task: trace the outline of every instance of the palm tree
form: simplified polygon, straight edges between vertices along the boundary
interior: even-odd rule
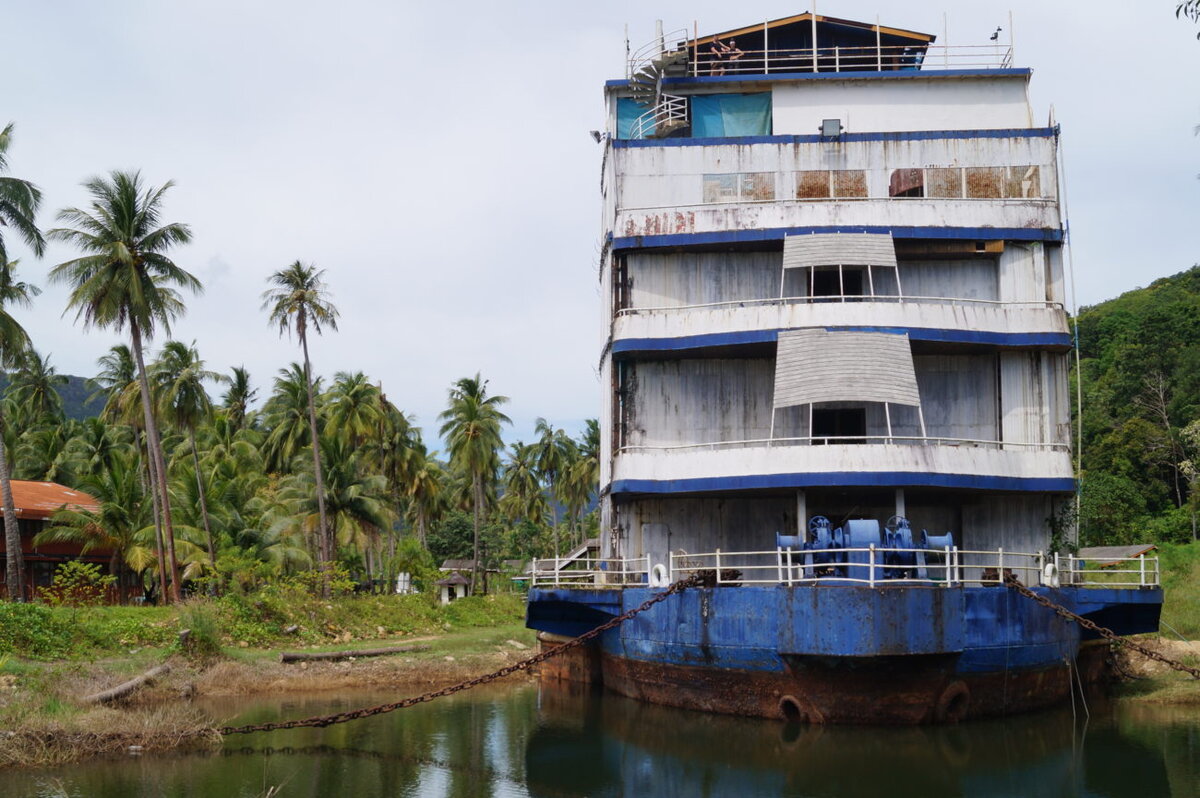
[[[92,178],[84,184],[92,198],[90,209],[66,208],[59,212],[58,219],[72,226],[49,230],[50,238],[70,244],[84,253],[81,257],[56,265],[50,274],[52,280],[72,286],[68,307],[76,309],[85,326],[129,330],[140,385],[148,448],[155,465],[161,511],[172,580],[172,599],[179,602],[181,595],[165,463],[144,361],[143,338],[150,340],[159,324],[169,333],[170,322],[185,310],[177,288],[199,293],[203,287],[194,276],[176,265],[165,253],[173,247],[191,241],[190,227],[180,223],[160,224],[164,193],[174,185],[170,180],[159,188],[143,188],[140,173],[113,171],[108,178]]]
[[[30,427],[44,423],[59,424],[63,419],[63,400],[58,390],[69,382],[66,376],[58,374],[56,368],[50,364],[50,356],[42,357],[29,345],[21,356],[18,367],[6,392],[6,398],[12,400],[13,408],[23,421],[23,426]]]
[[[502,423],[512,423],[498,408],[509,400],[504,396],[487,396],[486,383],[477,372],[475,378],[461,378],[449,390],[449,407],[438,416],[443,422],[439,433],[447,442],[451,464],[470,480],[474,528],[474,560],[471,589],[473,593],[479,584],[480,568],[480,540],[481,518],[485,501],[484,477],[495,474],[498,464],[497,451],[503,446],[500,429]]]
[[[154,489],[158,482],[154,458],[150,456],[147,438],[144,433],[144,415],[140,411],[141,386],[138,377],[137,364],[130,348],[122,343],[111,347],[107,354],[98,359],[99,373],[92,381],[99,388],[93,396],[104,394],[105,404],[100,416],[105,420],[128,426],[133,432],[137,449],[146,453],[141,460],[145,467],[146,492],[150,494],[157,552],[157,566],[161,596],[165,597],[167,593],[167,580],[165,547],[158,491]]]
[[[537,446],[518,441],[511,445],[508,460],[504,469],[504,495],[500,501],[500,505],[506,516],[512,521],[526,520],[538,526],[542,525],[549,511],[537,464]]]
[[[269,433],[262,447],[266,468],[273,473],[288,471],[296,455],[311,444],[308,411],[309,386],[302,366],[294,363],[287,369],[281,369],[274,382],[273,391],[263,409]],[[322,381],[318,378],[312,382],[312,391],[319,395]]]
[[[4,259],[2,238],[0,241],[0,366],[10,367],[18,364],[21,355],[29,347],[29,339],[24,329],[5,309],[12,304],[28,306],[39,291],[36,286],[15,280],[16,261],[10,262]],[[24,565],[18,525],[11,490],[8,453],[4,442],[6,429],[5,420],[0,412],[0,502],[2,500],[7,558],[6,573],[6,584],[9,597],[14,600],[24,600]],[[11,129],[11,124],[0,136],[0,170],[4,167],[4,152],[7,146],[7,137]],[[12,178],[0,178],[0,227],[6,219],[4,208],[4,181]]]
[[[571,458],[572,442],[562,429],[553,427],[543,418],[537,418],[534,431],[540,436],[533,445],[536,456],[537,469],[545,489],[555,500],[550,507],[552,515],[552,535],[554,543],[554,552],[556,559],[560,552],[559,515],[558,509],[567,467]]]
[[[9,123],[0,133],[0,228],[10,227],[16,230],[39,259],[44,253],[45,241],[33,220],[41,203],[41,192],[27,180],[2,175],[8,169],[7,152],[12,140],[13,123]],[[2,234],[0,234],[0,265],[11,269],[7,252]]]
[[[336,331],[338,311],[328,300],[327,287],[322,279],[324,271],[297,261],[288,267],[272,274],[268,281],[274,287],[263,293],[263,310],[269,310],[269,321],[278,326],[280,333],[296,331],[304,356],[304,375],[306,382],[311,446],[320,525],[318,539],[322,570],[326,570],[333,556],[333,542],[325,507],[325,488],[321,467],[320,450],[307,335],[309,324],[319,335],[323,324]]]
[[[417,438],[411,449],[411,457],[408,467],[408,476],[403,492],[408,504],[408,520],[416,531],[418,539],[422,546],[426,545],[429,525],[437,520],[446,509],[448,500],[447,476],[439,463],[426,449],[423,443]]]
[[[250,387],[250,377],[248,371],[243,367],[233,367],[230,376],[226,378],[229,387],[222,398],[222,406],[228,411],[229,419],[235,430],[241,428],[245,423],[250,404],[257,395],[257,389]]]
[[[328,395],[325,409],[327,434],[333,437],[346,440],[353,446],[358,447],[370,436],[377,431],[382,415],[379,399],[380,391],[362,372],[351,374],[347,372],[338,372]]]
[[[209,518],[205,488],[196,443],[196,428],[211,416],[212,405],[203,383],[207,381],[220,382],[225,379],[223,375],[205,369],[194,343],[190,347],[180,341],[168,341],[152,369],[159,396],[160,413],[178,428],[187,432],[193,461],[202,523],[205,531],[210,564],[215,573],[216,567],[216,553]]]

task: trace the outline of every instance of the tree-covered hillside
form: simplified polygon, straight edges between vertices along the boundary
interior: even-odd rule
[[[1095,306],[1082,308],[1078,317],[1083,396],[1081,537],[1084,544],[1192,539],[1200,504],[1200,492],[1193,466],[1200,449],[1200,265]]]
[[[89,379],[71,375],[64,375],[67,383],[54,386],[62,399],[63,411],[65,416],[70,419],[79,420],[98,416],[105,404],[102,395],[91,399],[96,392],[95,386],[90,384]],[[10,381],[8,375],[0,373],[0,397],[7,391]]]

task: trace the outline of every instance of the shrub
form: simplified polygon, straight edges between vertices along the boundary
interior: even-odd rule
[[[189,656],[201,659],[215,657],[221,653],[220,630],[217,610],[211,602],[205,599],[192,599],[179,606],[179,621],[181,630],[190,630],[187,642],[182,648],[182,652]]]
[[[71,650],[71,628],[64,618],[44,605],[9,602],[0,602],[0,653],[11,653],[19,656],[38,659],[51,659],[65,657]]]
[[[39,589],[39,597],[52,606],[63,606],[78,607],[99,605],[103,602],[109,589],[117,581],[114,576],[102,574],[99,564],[69,561],[59,565],[56,569],[50,587]]]

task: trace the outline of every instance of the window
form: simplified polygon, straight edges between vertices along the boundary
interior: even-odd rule
[[[892,172],[889,187],[889,197],[903,197],[969,198],[974,199],[1036,198],[1042,197],[1040,181],[1040,166],[1024,166],[944,167],[932,168],[897,169]]]
[[[703,203],[766,201],[775,199],[774,172],[753,172],[751,173],[716,174],[703,174]]]
[[[856,267],[816,267],[811,270],[811,277],[810,296],[817,297],[863,296],[864,292],[864,269]]]
[[[889,197],[924,197],[924,175],[922,169],[896,169],[891,176],[889,186]]]
[[[772,119],[772,104],[770,92],[741,94],[701,94],[690,97],[693,123],[692,135],[698,138],[715,137],[762,136],[771,135]]]
[[[925,170],[926,175],[925,179],[926,187],[925,196],[943,198],[959,198],[963,197],[962,182],[962,170],[958,168],[936,168]]]
[[[865,170],[810,170],[797,173],[796,199],[837,198],[864,198],[868,196]]]
[[[814,445],[835,444],[865,444],[866,428],[866,408],[813,408],[812,413],[812,435]]]

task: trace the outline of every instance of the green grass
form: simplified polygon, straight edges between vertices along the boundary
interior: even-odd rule
[[[1200,640],[1200,543],[1193,542],[1185,544],[1160,544],[1158,549],[1164,592],[1164,605],[1162,613],[1163,626],[1161,631],[1166,636],[1175,637],[1174,631],[1188,640]]]

